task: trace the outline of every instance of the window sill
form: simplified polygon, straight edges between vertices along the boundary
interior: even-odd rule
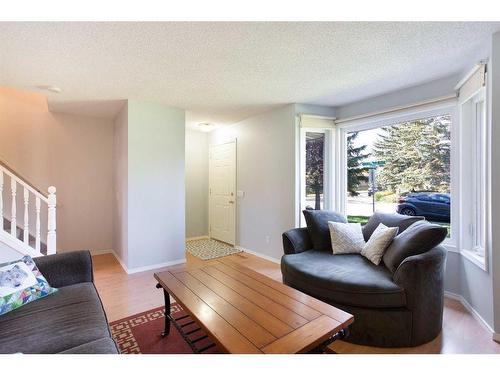
[[[459,252],[461,253],[461,255],[469,261],[481,269],[486,272],[488,272],[486,262],[485,256],[481,256],[474,252],[469,250],[463,250]]]

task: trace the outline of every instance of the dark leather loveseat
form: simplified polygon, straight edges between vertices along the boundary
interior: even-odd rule
[[[396,214],[375,214],[362,229],[366,241],[379,223],[394,227],[399,226],[399,234],[393,242],[396,253],[389,247],[385,254],[382,262],[377,266],[359,254],[332,254],[327,221],[338,221],[345,222],[345,218],[336,213],[327,211],[305,212],[308,228],[291,229],[283,234],[284,255],[281,261],[283,282],[288,285],[346,311],[354,315],[355,320],[351,327],[349,336],[344,340],[358,344],[383,347],[401,347],[416,346],[432,340],[440,333],[442,325],[443,301],[444,288],[443,284],[446,249],[439,245],[446,236],[445,229],[424,221],[415,224],[424,218],[410,217]],[[411,241],[408,245],[403,242]]]
[[[117,347],[111,336],[105,313],[93,282],[92,260],[89,251],[78,251],[34,258],[36,264],[51,286],[58,288],[57,292],[41,299],[30,303],[6,314],[0,316],[0,353],[42,353],[95,354],[106,353],[113,354],[118,353]]]

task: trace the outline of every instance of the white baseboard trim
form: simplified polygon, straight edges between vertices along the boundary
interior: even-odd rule
[[[183,258],[174,260],[167,262],[150,265],[145,266],[126,269],[127,274],[131,274],[158,269],[179,264],[186,263],[186,259],[185,257]]]
[[[114,254],[114,251],[111,249],[103,249],[99,250],[90,250],[91,255],[93,256],[97,255],[110,254],[108,253]],[[116,255],[115,256],[116,258]]]
[[[487,331],[491,333],[492,339],[496,341],[500,341],[500,334],[496,333],[494,330],[470,304],[464,297],[458,294],[446,291],[444,293],[445,297],[456,300],[462,304],[473,316]]]
[[[263,254],[259,252],[253,251],[237,245],[235,245],[234,248],[242,251],[259,257],[275,263],[280,264],[281,262],[281,260],[276,258],[271,257],[267,255]]]
[[[149,265],[140,267],[128,268],[122,260],[116,253],[113,249],[111,252],[115,257],[118,261],[123,269],[127,274],[133,274],[162,268],[179,264],[186,263],[186,258],[183,258],[167,262]]]
[[[209,239],[209,236],[207,235],[203,235],[205,236],[199,236],[186,238],[186,242],[189,241],[199,240],[204,239]]]

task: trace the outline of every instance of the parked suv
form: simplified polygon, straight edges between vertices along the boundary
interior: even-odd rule
[[[425,192],[419,192],[417,193],[410,193],[405,196],[401,196],[398,201],[397,212],[404,215],[411,216],[423,216],[427,219],[445,222],[450,222],[450,195],[445,193]]]

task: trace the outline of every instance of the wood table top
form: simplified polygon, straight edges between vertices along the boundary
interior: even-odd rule
[[[196,267],[186,265],[173,267],[170,270],[154,274],[155,278],[166,291],[177,301],[220,347],[230,353],[270,354],[281,353],[303,353],[311,350],[354,321],[352,315],[285,285],[226,258],[209,264]]]

